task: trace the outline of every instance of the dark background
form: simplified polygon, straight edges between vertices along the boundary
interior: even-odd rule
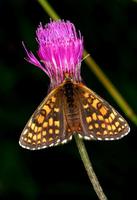
[[[49,17],[35,0],[9,0],[5,1],[0,0],[0,5],[0,103],[0,200],[5,200],[13,198],[27,200],[37,200],[48,199],[53,197],[63,199],[68,197],[72,198],[74,197],[94,200],[98,199],[91,186],[81,160],[74,140],[68,144],[39,151],[29,151],[21,148],[18,144],[19,137],[27,121],[33,112],[45,96],[49,83],[48,77],[41,71],[24,60],[25,53],[21,43],[23,40],[28,48],[35,52],[37,49],[37,43],[35,40],[35,31],[40,21],[41,23],[49,23]],[[71,20],[81,32],[84,37],[84,43],[85,47],[114,84],[136,113],[137,113],[137,55],[135,51],[137,48],[137,3],[127,0],[106,0],[102,1],[96,0],[59,0],[61,1],[51,0],[51,4],[62,18]],[[132,199],[136,194],[137,164],[137,142],[136,127],[131,121],[127,119],[131,127],[131,131],[129,135],[121,140],[110,142],[85,142],[90,157],[97,175],[108,198],[112,200],[119,200]],[[108,101],[126,118],[125,115],[98,80],[83,62],[82,65],[82,76],[87,85]]]

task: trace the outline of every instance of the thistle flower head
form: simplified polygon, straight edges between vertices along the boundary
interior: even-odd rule
[[[39,45],[37,54],[38,54],[40,61],[31,53],[33,52],[28,52],[26,48],[25,48],[27,55],[27,60],[31,63],[40,68],[50,77],[51,83],[51,87],[53,88],[60,84],[64,81],[66,74],[71,77],[74,81],[79,82],[81,81],[80,70],[82,56],[83,50],[83,40],[81,34],[76,32],[76,30],[74,26],[71,22],[67,21],[60,20],[56,21],[52,21],[43,27],[41,23],[36,32],[37,40]]]

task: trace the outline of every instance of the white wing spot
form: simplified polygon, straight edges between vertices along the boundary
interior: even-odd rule
[[[94,139],[94,136],[93,135],[89,135],[91,136],[89,137]]]
[[[97,136],[97,140],[102,140],[102,138],[98,137]]]
[[[55,145],[53,143],[48,146],[51,147]]]
[[[60,141],[60,139],[59,139],[56,141],[57,145]]]
[[[72,135],[71,135],[68,140],[71,140],[72,139]]]
[[[64,139],[61,143],[63,144],[67,142],[67,139]]]
[[[84,139],[88,140],[92,139],[90,137],[86,136],[84,136]]]
[[[24,133],[23,131],[23,135],[26,135],[28,131],[28,129],[25,129]]]
[[[106,141],[110,140],[108,139],[110,138],[105,138]]]

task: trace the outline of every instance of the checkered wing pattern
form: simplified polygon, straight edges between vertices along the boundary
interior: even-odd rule
[[[19,142],[22,147],[32,150],[40,149],[52,146],[58,145],[58,144],[67,142],[67,141],[72,138],[67,134],[66,136],[65,131],[66,124],[65,121],[63,107],[62,105],[63,97],[61,90],[59,88],[55,89],[47,96],[36,110],[26,125],[21,135]]]
[[[84,137],[86,139],[108,140],[112,140],[119,139],[126,135],[130,130],[129,126],[124,118],[111,106],[104,100],[87,87],[81,84],[82,85],[79,85],[77,90],[80,108],[79,110],[80,114],[81,125],[83,129],[83,133],[80,133],[80,137]]]

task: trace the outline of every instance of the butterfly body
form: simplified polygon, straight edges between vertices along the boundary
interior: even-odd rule
[[[79,109],[79,108],[75,92],[76,88],[76,87],[72,81],[70,80],[66,80],[63,86],[64,101],[63,106],[64,104],[64,112],[66,113],[65,115],[67,123],[69,128],[72,132],[77,132],[78,134],[80,124]]]
[[[123,117],[111,106],[103,99],[87,87],[82,83],[78,83],[74,82],[71,78],[67,77],[66,78],[63,83],[51,91],[36,110],[26,125],[21,135],[19,143],[23,147],[32,150],[40,149],[64,143],[72,139],[73,134],[78,134],[82,138],[86,139],[103,140],[112,140],[119,139],[126,135],[130,129],[127,123]]]

